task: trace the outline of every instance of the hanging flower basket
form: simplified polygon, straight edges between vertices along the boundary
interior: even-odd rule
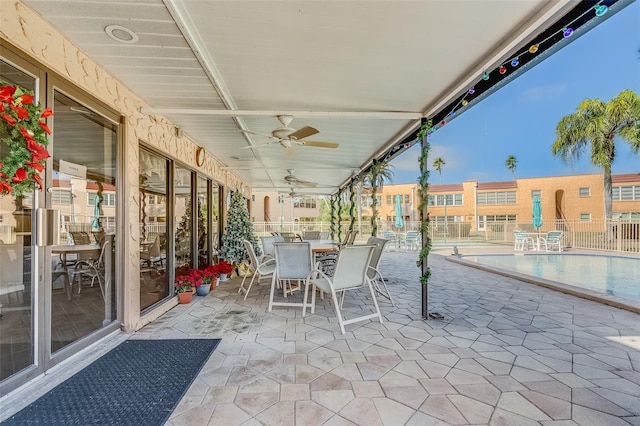
[[[41,191],[42,185],[40,174],[44,169],[47,159],[50,155],[46,148],[48,144],[47,134],[52,134],[44,119],[53,115],[50,107],[41,112],[40,106],[34,103],[34,94],[19,87],[0,82],[0,134],[1,142],[9,147],[9,153],[5,156],[0,158],[0,194],[13,194],[18,197],[33,191],[37,186]]]

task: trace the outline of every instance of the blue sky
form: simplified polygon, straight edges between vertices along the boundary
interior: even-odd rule
[[[640,1],[636,1],[563,48],[453,120],[432,134],[429,139],[432,149],[429,157],[430,183],[440,184],[440,175],[432,169],[433,158],[442,157],[446,163],[442,170],[441,182],[445,184],[474,180],[484,182],[514,179],[504,164],[508,155],[515,155],[518,161],[515,178],[594,173],[601,173],[599,169],[590,164],[587,150],[578,162],[565,163],[551,154],[551,146],[555,139],[555,127],[562,117],[575,111],[579,103],[586,98],[597,98],[607,102],[625,89],[640,91]],[[417,181],[419,146],[416,145],[391,162],[394,172],[393,183],[411,183]],[[616,159],[611,170],[615,173],[640,173],[640,156],[632,153],[627,142],[616,140]]]

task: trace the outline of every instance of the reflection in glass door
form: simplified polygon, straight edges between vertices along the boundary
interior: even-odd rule
[[[34,364],[34,337],[33,310],[35,294],[35,284],[32,273],[34,257],[34,242],[32,238],[32,214],[34,210],[34,200],[32,192],[26,196],[0,195],[0,381]],[[16,85],[35,92],[37,80],[0,59],[0,82]],[[9,152],[9,146],[0,141],[0,162]],[[0,131],[0,138],[4,139],[7,135]]]
[[[54,109],[52,154],[53,160],[52,178],[47,183],[47,207],[60,211],[60,239],[51,248],[51,353],[55,352],[76,341],[112,323],[116,318],[116,307],[114,247],[115,240],[117,177],[116,171],[117,125],[94,111],[58,91],[54,91]]]

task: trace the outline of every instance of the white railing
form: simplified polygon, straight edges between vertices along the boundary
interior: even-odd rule
[[[563,230],[563,246],[576,249],[610,251],[615,252],[640,253],[640,221],[619,219],[607,221],[569,221],[565,220],[551,221],[546,221],[540,229],[535,229],[531,223],[510,222],[486,222],[483,230],[474,229],[471,222],[430,223],[429,235],[433,243],[478,242],[502,244],[514,244],[514,229],[543,233],[554,230]],[[259,236],[267,235],[273,232],[292,232],[303,234],[305,230],[324,231],[330,231],[330,222],[258,222],[254,224],[254,229]],[[402,237],[407,231],[420,230],[420,221],[405,222],[403,227],[396,228],[393,221],[381,221],[378,225],[378,235],[382,236],[385,231],[392,231]],[[355,229],[359,231],[358,236],[359,241],[364,240],[371,235],[371,226],[369,221],[363,219],[359,224],[356,220]],[[342,226],[342,237],[346,234],[349,225],[349,221],[343,221]]]

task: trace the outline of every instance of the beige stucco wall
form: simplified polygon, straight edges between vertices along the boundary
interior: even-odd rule
[[[140,141],[208,176],[230,189],[241,191],[245,196],[249,196],[251,190],[237,176],[222,168],[222,163],[208,154],[203,167],[197,167],[195,161],[196,143],[187,137],[175,137],[175,126],[164,117],[142,114],[141,108],[150,107],[125,85],[111,75],[28,7],[19,1],[0,0],[0,37],[25,53],[25,57],[39,62],[124,116],[124,146],[126,178],[124,182],[119,182],[118,193],[124,193],[126,210],[123,219],[128,229],[122,248],[124,252],[122,258],[126,260],[118,283],[126,283],[122,316],[122,320],[126,329],[137,329],[161,313],[157,311],[144,318],[140,318],[139,271],[139,245],[138,224],[139,220],[138,179],[138,146]],[[165,304],[163,310],[170,308]]]

